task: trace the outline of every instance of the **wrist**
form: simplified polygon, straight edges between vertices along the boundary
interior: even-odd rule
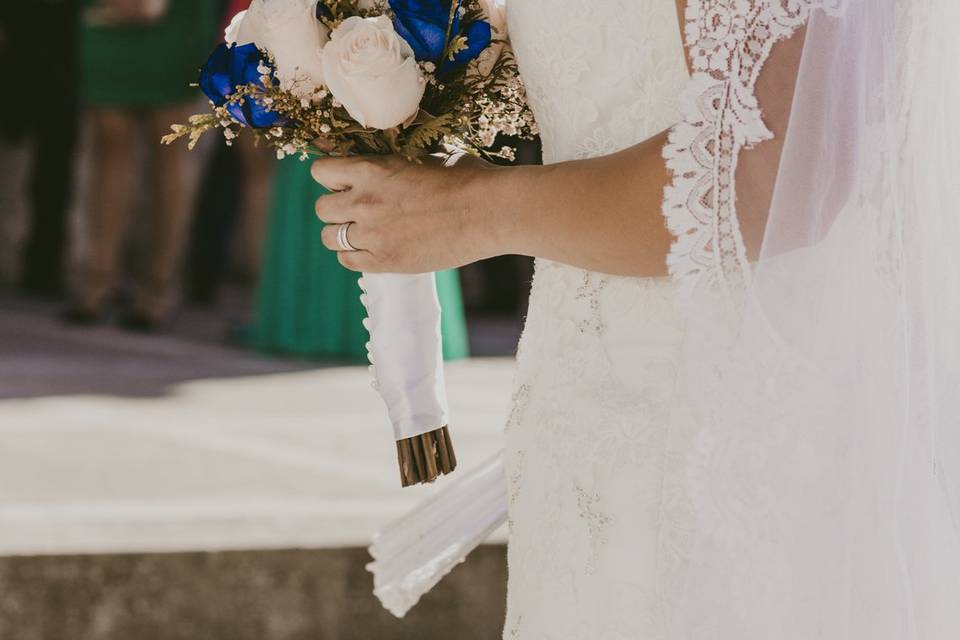
[[[504,167],[485,163],[473,171],[471,178],[466,184],[466,200],[469,204],[469,219],[468,224],[482,258],[486,258],[509,254],[527,255],[527,250],[523,242],[525,222],[524,218],[530,208],[525,203],[530,195],[537,170],[543,168],[534,166]]]
[[[460,197],[461,205],[466,202],[463,224],[463,231],[469,239],[471,250],[477,259],[484,259],[508,253],[503,246],[502,237],[504,233],[501,220],[506,217],[503,213],[504,204],[502,194],[504,175],[509,169],[478,160],[467,168],[467,174],[461,182],[462,187]]]

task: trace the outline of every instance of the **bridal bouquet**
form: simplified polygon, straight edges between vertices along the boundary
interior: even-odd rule
[[[494,148],[499,134],[529,139],[538,133],[514,59],[507,45],[503,0],[253,0],[249,9],[235,16],[226,31],[224,43],[217,47],[201,70],[199,86],[211,101],[211,112],[192,116],[186,124],[173,124],[164,144],[186,137],[191,148],[207,131],[220,130],[228,145],[245,129],[279,156],[399,154],[416,163],[428,155],[462,153],[512,159],[515,151],[509,146]],[[394,429],[403,486],[427,482],[453,470],[456,460],[448,434],[438,304],[434,275],[364,274],[360,281],[368,316],[365,322],[371,337],[368,347],[377,389],[385,402]]]
[[[303,158],[319,152],[337,155],[402,154],[412,161],[442,149],[513,159],[512,147],[492,148],[499,133],[531,139],[536,127],[513,56],[506,46],[503,0],[253,0],[250,8],[234,17],[221,44],[202,67],[199,85],[212,102],[212,112],[192,116],[187,124],[174,124],[164,143],[187,136],[192,147],[205,132],[219,128],[229,144],[244,127],[277,151],[278,158],[299,153]]]

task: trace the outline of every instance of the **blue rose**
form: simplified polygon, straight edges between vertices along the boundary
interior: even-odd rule
[[[466,38],[466,48],[454,54],[453,60],[445,60],[441,66],[441,72],[448,72],[465,65],[477,57],[490,46],[492,37],[491,26],[488,22],[478,20],[469,24],[463,34]]]
[[[394,13],[394,27],[399,35],[411,46],[418,61],[429,61],[438,65],[442,74],[448,73],[466,64],[475,58],[490,45],[491,31],[489,23],[482,21],[475,21],[467,25],[465,32],[461,33],[461,21],[460,14],[461,0],[390,0],[389,4]],[[442,60],[450,40],[461,35],[467,38],[467,48],[455,54],[453,60]],[[453,11],[453,23],[449,24],[452,5],[453,1],[457,3]]]
[[[252,44],[229,46],[223,43],[215,49],[201,69],[199,84],[202,91],[218,107],[226,105],[229,112],[242,125],[257,128],[266,128],[277,125],[282,119],[279,113],[268,109],[259,101],[248,97],[239,103],[227,105],[229,96],[241,85],[252,84],[263,86],[259,69],[260,65],[269,67],[269,63],[256,45]]]

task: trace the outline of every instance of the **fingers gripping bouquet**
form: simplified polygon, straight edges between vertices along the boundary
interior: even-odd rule
[[[203,66],[198,85],[211,100],[212,110],[173,126],[164,143],[187,137],[191,148],[206,131],[220,130],[228,145],[245,129],[283,156],[400,154],[413,163],[435,153],[460,153],[514,159],[512,147],[493,148],[499,134],[531,139],[537,132],[507,39],[503,0],[253,0],[248,10],[234,17],[221,44]],[[457,465],[447,428],[447,410],[443,379],[439,314],[434,275],[364,274],[360,281],[371,339],[368,346],[375,368],[375,386],[386,403],[396,439],[403,486],[430,481]],[[351,248],[345,235],[346,225],[339,233],[342,248]]]

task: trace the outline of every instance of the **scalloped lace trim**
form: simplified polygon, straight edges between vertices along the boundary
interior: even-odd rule
[[[681,99],[681,120],[672,130],[662,153],[674,178],[665,191],[663,210],[669,228],[676,238],[668,258],[668,269],[685,297],[702,288],[730,289],[731,285],[749,284],[750,273],[735,206],[735,175],[740,151],[774,137],[764,123],[755,92],[757,78],[775,43],[790,36],[805,23],[814,9],[838,12],[844,0],[690,0],[685,17],[685,35],[692,68],[691,79]]]

